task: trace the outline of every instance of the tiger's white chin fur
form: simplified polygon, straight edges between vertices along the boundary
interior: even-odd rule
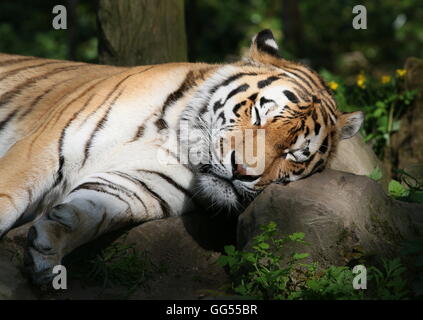
[[[229,211],[235,211],[241,208],[240,198],[238,192],[235,187],[231,182],[219,177],[209,173],[199,173],[196,178],[196,185],[200,198],[207,199],[210,207],[215,207],[225,209]]]

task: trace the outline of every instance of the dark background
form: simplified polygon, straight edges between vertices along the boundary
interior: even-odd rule
[[[356,73],[358,68],[378,72],[401,67],[408,56],[419,56],[423,50],[423,0],[375,0],[369,1],[335,0],[318,1],[312,0],[224,0],[185,0],[185,20],[189,61],[221,62],[234,60],[245,51],[252,36],[263,28],[270,28],[281,46],[283,57],[299,59],[310,64],[318,70],[324,68],[339,74]],[[17,0],[0,2],[0,52],[92,62],[98,62],[98,43],[96,17],[97,1],[85,0]],[[68,30],[54,30],[51,25],[53,17],[52,8],[58,4],[64,4],[68,10]],[[368,15],[367,30],[356,30],[351,26],[354,15],[351,8],[359,3],[366,6]],[[153,6],[155,1],[149,1]]]

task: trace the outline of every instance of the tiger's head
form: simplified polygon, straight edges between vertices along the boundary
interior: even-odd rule
[[[231,208],[240,206],[246,199],[250,199],[272,182],[286,183],[307,177],[323,169],[340,139],[350,138],[358,132],[364,117],[362,112],[343,113],[338,110],[329,88],[318,74],[304,65],[283,59],[279,56],[278,47],[270,30],[263,30],[253,38],[248,56],[240,62],[220,67],[203,85],[193,98],[188,109],[183,118],[190,123],[189,155],[201,155],[199,161],[190,161],[196,173],[196,185],[200,194],[217,206]]]

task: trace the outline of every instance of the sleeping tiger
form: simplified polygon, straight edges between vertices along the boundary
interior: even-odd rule
[[[27,264],[34,282],[39,284],[51,281],[53,267],[61,263],[62,258],[76,248],[110,231],[152,220],[179,215],[190,210],[239,210],[271,182],[285,183],[306,177],[324,168],[339,139],[351,138],[359,129],[363,119],[362,112],[344,113],[338,111],[330,90],[319,75],[304,65],[282,59],[270,30],[263,30],[253,38],[248,55],[238,62],[229,64],[175,63],[133,67],[116,67],[4,54],[0,54],[0,238],[11,229],[35,219],[28,233]],[[252,161],[243,161],[248,130]],[[207,161],[198,161],[198,153],[202,154]],[[236,133],[241,133],[241,138],[236,139]]]

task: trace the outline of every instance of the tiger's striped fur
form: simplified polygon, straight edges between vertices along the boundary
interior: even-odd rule
[[[33,280],[38,283],[48,282],[52,276],[51,270],[67,254],[77,247],[111,230],[145,221],[178,215],[197,207],[236,207],[245,198],[253,197],[268,184],[275,181],[285,183],[305,177],[323,168],[340,138],[347,138],[357,133],[363,118],[362,113],[340,114],[329,90],[316,73],[302,65],[279,58],[276,44],[270,31],[266,30],[254,37],[249,56],[242,61],[231,64],[179,63],[134,67],[115,67],[1,54],[0,59],[0,237],[12,228],[38,217],[28,234],[28,254]],[[183,163],[177,151],[181,146],[180,125],[183,120],[191,128],[201,128],[185,142],[189,148],[202,142],[201,149],[224,140],[231,131],[265,129],[265,148],[259,158],[264,164],[263,171],[257,172],[254,165],[238,162],[242,144],[230,142],[231,150],[219,155],[209,152],[213,161],[208,164]],[[166,165],[158,160],[159,150],[176,160]],[[209,132],[216,128],[216,135]]]

